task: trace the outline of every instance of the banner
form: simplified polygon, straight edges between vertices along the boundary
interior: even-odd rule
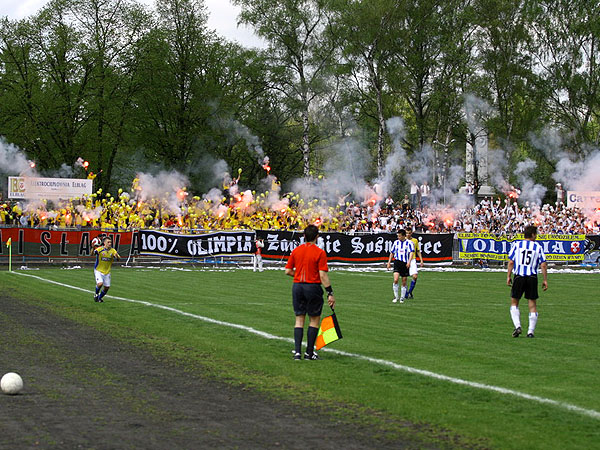
[[[225,256],[248,255],[253,254],[256,250],[254,242],[256,233],[249,231],[217,232],[198,235],[187,235],[170,233],[152,230],[139,230],[134,247],[134,251],[138,251],[140,255],[157,255],[178,258],[203,258],[217,256]]]
[[[101,238],[105,236],[111,237],[113,241],[113,247],[119,252],[122,257],[129,255],[132,242],[133,232],[103,232],[99,230],[73,231],[47,230],[28,228],[0,228],[0,241],[5,242],[10,239],[13,257],[20,256],[30,258],[84,259],[89,258],[95,258],[91,244],[91,240],[96,237]],[[3,246],[0,246],[0,256],[3,252]]]
[[[586,246],[586,253],[589,253],[593,251],[600,251],[600,235],[587,235],[586,238],[587,239]]]
[[[524,239],[522,233],[511,238],[504,235],[498,236],[486,233],[457,233],[457,237],[459,242],[459,259],[482,259],[503,261],[507,260],[512,243]],[[543,235],[539,234],[536,240],[541,244],[546,257],[547,261],[583,261],[586,249],[586,235],[565,235],[551,234]]]
[[[255,251],[255,236],[264,239],[265,245],[262,254],[265,259],[287,259],[293,249],[304,242],[302,232],[274,231],[256,231],[218,232],[199,235],[185,235],[149,230],[118,232],[103,232],[99,230],[66,231],[24,228],[0,228],[0,243],[11,242],[13,257],[71,259],[93,259],[91,240],[96,237],[110,236],[113,240],[113,245],[121,255],[157,255],[178,258],[202,258],[218,256],[252,255]],[[329,262],[361,263],[384,262],[388,259],[391,246],[396,238],[395,234],[385,233],[356,236],[339,233],[322,233],[317,244],[326,251]],[[538,235],[538,240],[542,245],[548,261],[579,262],[587,261],[595,263],[600,255],[600,235]],[[471,259],[506,260],[512,242],[522,239],[520,235],[512,238],[487,234],[457,233],[460,259]],[[421,244],[424,262],[452,262],[452,248],[453,234],[414,234]],[[0,245],[0,255],[4,256],[8,253],[6,245]]]
[[[91,195],[93,181],[90,179],[48,178],[28,177],[8,177],[8,197],[15,199],[45,199],[54,200],[76,198],[80,198],[86,195]]]
[[[335,262],[360,263],[383,262],[388,260],[391,248],[397,237],[395,233],[383,233],[360,235],[353,236],[347,233],[320,233],[317,244],[326,252],[328,261]],[[266,259],[287,259],[294,248],[304,243],[303,233],[299,231],[270,231],[256,230],[256,237],[264,239],[265,245],[261,255]],[[414,233],[413,236],[419,240],[424,262],[452,262],[453,234],[422,234]]]
[[[567,207],[571,208],[575,207],[586,210],[591,210],[600,209],[600,191],[567,191]]]
[[[590,267],[597,267],[600,263],[600,235],[587,235],[586,248],[584,260],[582,261],[582,265]]]

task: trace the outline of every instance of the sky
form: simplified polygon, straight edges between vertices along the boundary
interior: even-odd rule
[[[251,29],[243,26],[237,27],[237,17],[240,11],[240,8],[231,4],[230,0],[204,0],[209,14],[208,23],[208,27],[215,30],[221,35],[230,40],[234,40],[247,47],[265,47],[264,42],[253,33]],[[0,0],[0,17],[7,16],[11,19],[21,19],[36,13],[43,5],[47,3],[47,0]],[[139,0],[149,5],[153,4],[154,0]]]

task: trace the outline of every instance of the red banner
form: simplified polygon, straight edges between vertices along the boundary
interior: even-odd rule
[[[105,232],[98,230],[75,231],[22,228],[0,228],[0,255],[7,255],[6,246],[8,239],[12,240],[12,255],[36,258],[44,258],[53,257],[66,259],[71,258],[93,258],[91,240],[98,237],[110,236],[113,241],[113,247],[123,255],[128,255],[133,241],[136,241],[137,234],[133,232]]]

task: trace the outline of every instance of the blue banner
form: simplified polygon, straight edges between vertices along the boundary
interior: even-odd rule
[[[482,259],[503,261],[507,259],[512,243],[524,239],[523,235],[519,234],[512,237],[504,235],[495,235],[487,233],[457,233],[459,245],[459,259]],[[583,261],[585,255],[586,245],[586,235],[571,235],[547,234],[545,235],[538,235],[536,241],[542,245],[547,261]]]

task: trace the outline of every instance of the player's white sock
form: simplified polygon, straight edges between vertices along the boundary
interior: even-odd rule
[[[511,306],[510,309],[510,314],[515,328],[519,328],[521,326],[520,319],[520,312],[518,307],[516,306]]]
[[[534,334],[538,318],[538,313],[536,312],[530,312],[529,315],[529,321],[528,334]]]
[[[405,298],[406,297],[406,293],[407,289],[406,286],[402,286],[401,291],[401,298]]]
[[[393,286],[394,298],[397,299],[398,299],[399,285],[394,283]]]

